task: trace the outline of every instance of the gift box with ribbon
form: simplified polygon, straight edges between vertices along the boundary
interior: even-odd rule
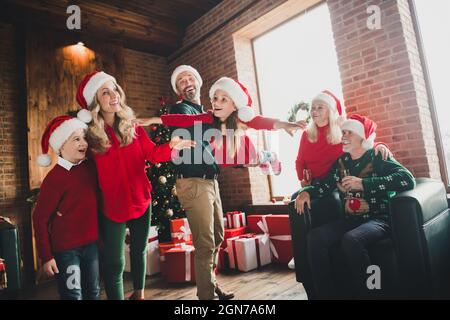
[[[171,233],[172,242],[177,243],[192,241],[192,236],[191,232],[187,218],[181,218],[177,219],[174,219],[170,221]]]
[[[266,234],[258,234],[250,233],[227,239],[227,245],[230,267],[245,272],[256,269],[260,267],[271,263],[270,242]]]
[[[247,231],[261,234],[265,234],[269,236],[271,253],[275,261],[281,263],[289,263],[293,256],[292,245],[292,238],[290,229],[289,216],[287,215],[275,215],[270,214],[266,215],[249,215],[247,219],[248,221]]]
[[[262,234],[265,232],[258,226],[258,222],[260,222],[264,216],[265,217],[269,216],[270,215],[254,214],[249,214],[247,217],[247,232],[251,233]]]
[[[195,254],[195,250],[192,245],[182,244],[181,246],[177,246],[170,249],[165,252],[165,277],[167,281],[171,283],[190,282],[195,282],[195,264],[194,260]]]
[[[178,243],[170,242],[160,243],[159,246],[159,252],[160,264],[161,272],[165,277],[166,275],[166,270],[167,272],[165,255],[167,251],[173,248],[177,247],[181,247],[187,245],[192,245],[192,241],[189,241],[185,243]]]
[[[221,245],[222,248],[227,248],[227,239],[241,235],[245,234],[246,232],[246,227],[238,227],[240,228],[236,228],[226,229],[224,231],[224,239]]]
[[[159,273],[161,271],[160,264],[159,248],[158,233],[156,226],[151,226],[150,229],[148,241],[147,246],[147,260],[146,275],[151,275]],[[124,272],[131,272],[130,253],[130,236],[128,228],[126,231],[125,246],[125,267]]]
[[[234,211],[232,212],[228,212],[226,213],[227,223],[227,227],[230,228],[235,228],[242,227],[247,225],[245,213],[240,211]]]
[[[273,250],[275,261],[282,263],[289,263],[293,256],[292,239],[289,219],[289,215],[269,215],[265,220],[267,224],[267,228],[270,236],[270,241],[274,246],[276,250]]]

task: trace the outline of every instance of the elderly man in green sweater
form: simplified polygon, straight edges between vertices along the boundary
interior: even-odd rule
[[[310,186],[301,189],[295,203],[296,209],[299,214],[303,214],[305,210],[305,204],[309,209],[311,198],[318,198],[328,195],[338,188],[345,215],[340,219],[320,227],[311,230],[308,236],[308,255],[314,283],[319,298],[334,298],[339,295],[333,281],[329,253],[330,248],[338,244],[348,266],[352,293],[355,297],[364,298],[370,297],[370,292],[366,284],[368,275],[367,270],[371,263],[367,248],[372,244],[389,237],[390,233],[388,200],[397,192],[412,189],[415,185],[415,179],[409,171],[392,158],[383,161],[380,155],[375,156],[373,145],[375,137],[376,124],[371,119],[358,115],[353,115],[341,125],[343,136],[342,140],[344,153],[336,162],[327,176],[318,185]]]

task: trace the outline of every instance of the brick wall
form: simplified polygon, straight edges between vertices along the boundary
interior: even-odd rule
[[[12,222],[18,226],[21,246],[22,257],[24,262],[23,279],[28,282],[33,276],[31,254],[31,217],[29,204],[25,201],[28,194],[28,173],[26,108],[25,81],[24,49],[23,34],[11,25],[0,22],[0,139],[0,215],[10,218]]]
[[[358,113],[369,116],[378,123],[378,140],[387,142],[398,160],[405,165],[416,175],[440,179],[439,165],[430,112],[414,29],[407,0],[389,1],[363,1],[331,0],[327,2],[330,11],[345,102],[348,113]],[[370,30],[366,24],[369,15],[366,11],[367,6],[372,4],[379,5],[381,12],[381,30]]]
[[[12,26],[0,23],[0,37],[2,45],[0,47],[0,157],[0,205],[5,206],[9,206],[21,201],[26,197],[28,186],[27,167],[26,118],[26,97],[23,93],[24,85],[24,64],[23,66],[24,53],[20,50],[24,48],[20,43],[20,35]]]
[[[124,49],[124,61],[125,65],[124,75],[127,99],[128,105],[133,108],[137,116],[143,117],[157,115],[159,108],[159,96],[171,96],[169,70],[166,58],[146,53],[128,49]]]

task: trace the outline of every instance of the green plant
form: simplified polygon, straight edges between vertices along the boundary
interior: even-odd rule
[[[305,120],[308,124],[311,118],[309,114],[310,109],[310,105],[307,103],[303,101],[299,101],[301,102],[297,103],[289,110],[288,115],[288,121],[292,122],[296,122],[297,120],[297,113],[301,110],[306,111],[308,114],[307,118]]]

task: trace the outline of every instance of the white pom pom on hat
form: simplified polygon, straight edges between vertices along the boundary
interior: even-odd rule
[[[92,115],[90,111],[86,109],[80,109],[77,114],[77,118],[83,122],[86,123],[90,123],[92,120]]]
[[[213,99],[214,95],[217,90],[222,90],[226,92],[230,97],[233,101],[235,105],[238,110],[238,118],[244,122],[248,122],[252,120],[255,116],[254,110],[252,106],[252,99],[246,87],[240,82],[231,78],[227,77],[222,77],[215,82],[210,89],[209,93],[210,99]]]

